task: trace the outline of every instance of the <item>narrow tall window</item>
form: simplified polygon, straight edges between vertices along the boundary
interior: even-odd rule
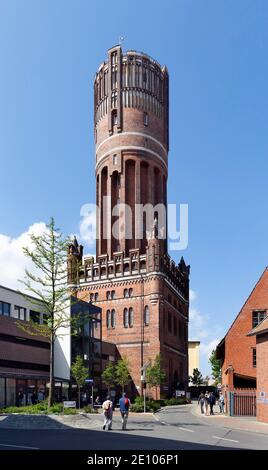
[[[148,326],[149,324],[149,307],[147,306],[145,306],[144,313],[144,322],[145,326]]]
[[[131,287],[129,290],[129,297],[132,297],[133,293],[133,289]]]
[[[117,165],[117,156],[115,153],[113,156],[113,165]]]
[[[114,329],[116,325],[116,313],[114,309],[111,311],[111,327]]]
[[[132,307],[129,310],[129,327],[133,327],[134,323],[134,311]]]
[[[117,111],[113,111],[112,114],[112,126],[118,125],[117,124]]]
[[[128,289],[124,289],[124,298],[128,298],[129,296],[129,290]]]
[[[110,329],[111,327],[111,313],[109,309],[106,314],[106,323],[107,329]]]
[[[95,301],[98,301],[98,293],[95,293]]]
[[[148,126],[149,124],[149,118],[148,113],[144,112],[143,115],[143,122],[144,126]]]
[[[123,315],[123,319],[124,327],[127,328],[129,327],[129,318],[128,309],[126,308],[125,307]]]
[[[173,331],[175,336],[177,336],[177,319],[174,315],[173,320]]]
[[[111,298],[111,293],[112,292],[108,291],[107,290],[106,295],[107,300],[110,300]]]
[[[171,332],[172,326],[171,325],[172,321],[171,314],[172,313],[168,312],[168,331]]]
[[[252,351],[252,356],[253,364],[252,362],[253,367],[256,367],[257,364],[255,363],[257,362],[256,359],[256,348],[253,348]]]

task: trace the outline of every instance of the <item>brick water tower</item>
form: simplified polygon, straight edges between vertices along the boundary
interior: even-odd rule
[[[167,234],[166,219],[169,135],[169,78],[167,69],[144,53],[134,51],[122,52],[121,46],[115,46],[108,51],[108,60],[100,65],[94,81],[94,127],[96,150],[96,202],[98,207],[97,224],[96,259],[88,258],[81,259],[76,246],[70,245],[70,263],[69,282],[81,298],[91,301],[102,308],[102,339],[116,345],[117,357],[128,357],[132,382],[132,392],[141,393],[141,367],[160,352],[166,374],[166,381],[161,390],[162,394],[170,395],[176,388],[185,388],[188,382],[188,363],[187,348],[188,340],[189,268],[182,258],[178,266],[171,260],[167,252]],[[74,270],[74,259],[78,264]]]

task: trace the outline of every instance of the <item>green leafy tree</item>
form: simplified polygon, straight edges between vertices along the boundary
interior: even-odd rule
[[[161,356],[159,353],[155,358],[154,362],[149,366],[148,367],[146,371],[146,381],[148,384],[150,388],[155,388],[156,392],[156,397],[157,399],[157,394],[158,388],[160,389],[161,384],[165,381],[166,377],[166,375],[163,369],[162,368],[162,361]]]
[[[129,363],[127,359],[128,358],[121,358],[117,363],[115,368],[116,382],[118,384],[122,387],[122,392],[124,392],[125,386],[129,384],[131,381]]]
[[[114,362],[109,362],[106,367],[103,371],[102,374],[102,378],[105,384],[106,384],[108,388],[108,392],[110,395],[110,389],[115,385],[116,381],[116,375],[115,366]]]
[[[44,232],[40,235],[30,234],[30,245],[23,248],[23,254],[33,262],[33,268],[32,272],[26,269],[24,280],[20,281],[26,290],[25,297],[35,306],[37,311],[45,313],[46,321],[43,325],[33,321],[25,322],[17,321],[17,326],[32,336],[40,335],[48,338],[50,345],[50,352],[49,367],[50,381],[48,401],[48,407],[52,407],[54,396],[54,361],[55,341],[57,336],[64,335],[64,329],[70,327],[76,320],[70,318],[70,296],[67,285],[67,250],[71,240],[68,238],[64,238],[60,230],[55,227],[55,223],[52,217]],[[28,296],[34,296],[37,300],[34,300]]]
[[[71,373],[77,384],[78,388],[78,405],[80,410],[80,403],[81,397],[80,393],[81,389],[85,384],[85,381],[88,376],[88,369],[85,365],[83,359],[79,354],[78,356],[76,356],[75,360],[71,367]]]
[[[195,386],[199,386],[203,384],[203,378],[201,372],[197,369],[199,368],[194,368],[193,370],[193,374],[194,375],[190,376],[190,382]]]
[[[220,360],[216,358],[216,350],[213,350],[209,358],[210,364],[211,364],[212,376],[214,380],[216,385],[220,383],[221,383],[221,362]]]

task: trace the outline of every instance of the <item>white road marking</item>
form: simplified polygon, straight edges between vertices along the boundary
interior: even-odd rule
[[[28,449],[38,450],[40,449],[36,447],[22,446],[18,445],[6,444],[1,444],[0,442],[0,446],[7,447],[12,447]]]
[[[166,423],[162,421],[161,420],[161,424],[166,425],[168,423]]]
[[[239,443],[239,441],[231,439],[220,437],[216,436],[212,436],[212,438],[219,439],[231,442]]]
[[[193,433],[196,431],[182,427],[178,427],[178,429],[189,432]]]

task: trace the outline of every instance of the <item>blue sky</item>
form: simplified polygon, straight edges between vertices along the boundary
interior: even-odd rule
[[[7,283],[12,275],[11,267],[18,268],[18,247],[30,226],[47,221],[52,214],[65,233],[78,232],[81,205],[95,200],[93,125],[93,82],[95,71],[106,56],[107,49],[117,43],[119,36],[125,36],[124,49],[143,50],[168,67],[170,75],[170,142],[168,195],[169,203],[189,203],[189,247],[182,253],[171,253],[177,261],[182,254],[191,266],[191,288],[193,292],[191,331],[192,339],[200,339],[203,345],[201,367],[203,374],[209,372],[206,354],[217,339],[222,337],[267,263],[268,220],[267,215],[267,190],[268,54],[268,3],[264,0],[204,0],[128,1],[56,0],[0,0],[0,150],[1,172],[0,197],[1,204],[0,245],[1,283]]]

